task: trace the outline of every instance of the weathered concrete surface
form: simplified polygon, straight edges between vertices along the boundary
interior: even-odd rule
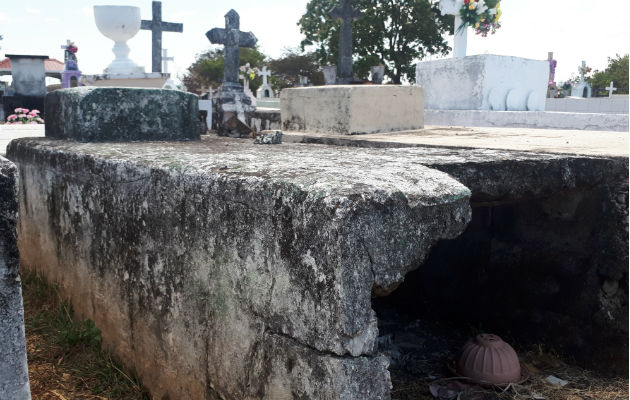
[[[342,137],[324,134],[283,131],[284,142],[315,143],[348,146],[371,147],[413,147],[418,146],[447,147],[457,149],[465,148],[507,150],[524,151],[542,153],[584,155],[610,157],[628,157],[629,143],[629,136],[627,132],[608,132],[530,129],[522,128],[484,128],[427,126],[425,130],[382,134],[373,134],[357,136],[346,136]]]
[[[281,113],[283,130],[351,135],[370,133],[405,131],[424,128],[424,92],[422,88],[414,86],[376,85],[339,85],[333,86],[306,87],[285,89],[281,93]]]
[[[120,141],[176,140],[199,140],[198,97],[194,94],[173,90],[132,88],[111,88],[81,87],[54,91],[45,96],[46,108],[49,113],[46,119],[46,137],[91,142]]]
[[[81,316],[92,318],[102,331],[104,342],[123,362],[133,365],[154,397],[203,399],[218,395],[228,398],[389,399],[390,383],[386,360],[376,352],[377,322],[371,306],[371,293],[388,294],[400,283],[410,267],[423,259],[437,240],[458,236],[464,229],[470,217],[469,190],[444,173],[424,167],[417,160],[420,152],[401,157],[383,152],[354,153],[344,148],[314,148],[298,145],[256,146],[248,140],[203,139],[201,143],[163,143],[87,144],[41,139],[17,139],[9,145],[8,156],[17,162],[20,172],[20,245],[24,267],[41,272],[62,288]]]
[[[571,208],[570,200],[554,201],[554,195],[613,188],[600,204],[607,208],[619,182],[627,180],[627,159],[484,149],[423,147],[393,148],[357,148],[292,144],[257,146],[246,140],[203,138],[201,143],[159,143],[91,144],[22,138],[11,143],[8,154],[18,164],[21,176],[20,244],[23,266],[44,273],[61,286],[81,316],[91,317],[102,330],[105,345],[136,370],[156,398],[254,398],[389,399],[387,363],[376,347],[377,325],[370,298],[394,293],[408,271],[420,267],[438,239],[454,238],[464,230],[470,218],[469,202],[478,207],[534,201],[546,204],[551,213]],[[589,289],[586,296],[576,293],[556,304],[573,326],[581,321],[590,325],[579,350],[604,348],[627,358],[627,252],[620,251],[627,242],[619,222],[590,231],[601,251],[586,259],[582,275]],[[607,215],[614,219],[627,218],[627,185],[625,198],[618,201],[618,210]],[[563,340],[554,330],[540,330],[538,339]],[[580,312],[571,312],[572,302],[580,301]],[[608,334],[601,339],[591,334],[598,329]],[[619,284],[615,291],[608,287],[614,279]],[[599,297],[599,287],[610,293]],[[570,252],[562,255],[576,260]]]
[[[30,399],[30,392],[26,352],[21,282],[19,275],[19,258],[16,229],[18,205],[17,200],[17,182],[18,174],[16,166],[4,158],[0,156],[0,339],[0,398],[16,400]]]

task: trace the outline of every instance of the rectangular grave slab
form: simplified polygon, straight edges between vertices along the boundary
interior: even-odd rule
[[[377,85],[341,85],[337,86],[306,87],[286,89],[281,92],[281,112],[283,129],[289,131],[297,131],[346,135],[393,132],[420,129],[424,128],[424,92],[422,88],[411,86]]]
[[[181,91],[158,89],[109,87],[83,87],[53,91],[46,96],[46,138],[67,139],[85,142],[128,141],[178,141],[199,140],[200,134],[198,114],[198,96]]]

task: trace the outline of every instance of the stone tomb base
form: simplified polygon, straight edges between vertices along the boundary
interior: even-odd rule
[[[477,55],[464,57],[421,62],[416,65],[416,84],[423,87],[426,93],[426,109],[449,110],[537,111],[544,111],[549,70],[549,64],[547,60],[542,61],[515,57],[492,55]]]
[[[281,96],[281,107],[282,125],[284,130],[347,135],[391,132],[422,129],[424,125],[424,90],[420,87],[384,85],[340,85],[336,86],[308,87],[283,90]]]

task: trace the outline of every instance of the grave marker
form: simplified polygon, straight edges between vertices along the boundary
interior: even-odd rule
[[[160,1],[152,1],[152,20],[141,20],[141,30],[152,30],[152,72],[162,72],[161,63],[162,65],[162,32],[176,32],[180,33],[183,32],[183,24],[167,22],[162,21],[162,6]]]
[[[337,83],[344,84],[349,83],[353,81],[353,62],[352,57],[353,53],[352,22],[361,18],[363,13],[352,8],[351,0],[341,0],[341,5],[333,8],[329,13],[331,17],[339,19],[342,21],[339,40],[339,59]]]
[[[244,47],[253,48],[257,42],[257,39],[252,32],[244,32],[240,31],[240,18],[238,13],[232,9],[225,16],[225,29],[219,28],[215,28],[207,32],[206,35],[210,42],[214,44],[224,44],[224,52],[225,57],[224,66],[224,73],[223,86],[229,86],[242,89],[241,85],[238,83],[239,73],[239,48]]]
[[[613,85],[613,81],[611,81],[609,87],[605,87],[605,89],[609,91],[609,97],[612,97],[614,91],[617,91],[617,87],[616,89]]]

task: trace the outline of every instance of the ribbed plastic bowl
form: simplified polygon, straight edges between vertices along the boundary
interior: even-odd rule
[[[518,356],[513,348],[496,335],[483,333],[479,335],[467,342],[463,349],[457,364],[457,373],[461,376],[467,377],[480,382],[485,382],[495,384],[504,384],[518,382],[521,378],[521,368]]]

